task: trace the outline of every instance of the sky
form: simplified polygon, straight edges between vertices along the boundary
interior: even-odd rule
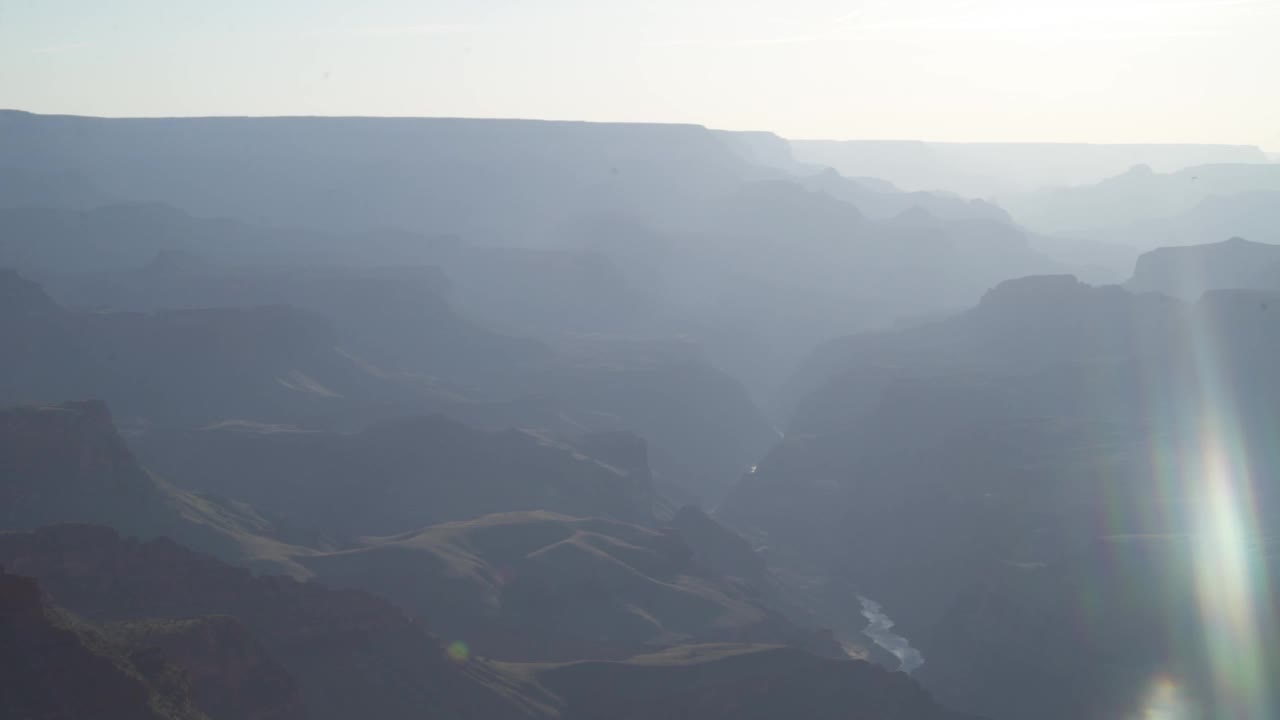
[[[697,123],[719,128],[770,130],[791,138],[883,138],[949,141],[1199,142],[1253,144],[1280,152],[1280,0],[365,0],[0,0],[0,107],[42,112],[113,116],[271,115],[460,116]]]

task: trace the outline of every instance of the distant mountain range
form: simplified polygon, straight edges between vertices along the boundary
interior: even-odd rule
[[[1000,202],[1018,221],[1038,231],[1074,234],[1097,238],[1102,231],[1113,233],[1107,239],[1126,242],[1146,250],[1164,244],[1181,244],[1162,237],[1147,237],[1141,231],[1140,223],[1171,219],[1187,213],[1219,214],[1219,222],[1227,220],[1234,197],[1280,192],[1280,164],[1197,164],[1170,172],[1158,172],[1148,165],[1139,165],[1098,182],[1069,187],[1047,188],[1024,194],[1004,196]],[[1199,243],[1216,239],[1203,236]],[[1236,218],[1247,224],[1251,217]]]
[[[1268,156],[1255,146],[1236,145],[1036,143],[964,143],[864,140],[842,141],[820,140],[791,140],[791,146],[798,162],[832,167],[847,175],[880,177],[908,190],[947,191],[970,197],[988,198],[1052,187],[1089,184],[1123,172],[1134,165],[1147,165],[1165,174],[1198,165],[1225,163],[1268,163]]]
[[[25,718],[254,719],[614,720],[618,718],[962,720],[951,708],[998,720],[1140,717],[1171,691],[1210,717],[1240,716],[1221,671],[1280,668],[1279,597],[1262,581],[1274,568],[1280,337],[1279,177],[1256,149],[1244,147],[802,142],[695,126],[409,118],[87,118],[0,112],[0,459],[0,715]],[[1280,705],[1262,680],[1255,701]]]
[[[37,115],[10,111],[0,113],[0,131],[16,140],[0,149],[0,164],[40,186],[65,184],[64,192],[42,191],[46,207],[29,207],[34,191],[0,195],[1,262],[54,287],[56,273],[137,270],[162,252],[187,254],[216,265],[432,265],[444,270],[456,308],[495,329],[561,346],[679,338],[746,385],[755,400],[768,398],[810,346],[838,336],[911,318],[962,309],[997,281],[1020,275],[1074,270],[1050,257],[998,207],[945,194],[901,191],[882,180],[786,161],[790,147],[775,135],[726,133],[693,126],[434,119],[298,118],[112,119]],[[119,205],[87,209],[84,187],[110,188]]]

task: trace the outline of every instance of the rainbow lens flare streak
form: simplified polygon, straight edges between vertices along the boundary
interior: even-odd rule
[[[1182,463],[1176,471],[1189,508],[1186,527],[1190,534],[1190,559],[1203,657],[1195,664],[1207,673],[1198,685],[1210,693],[1204,702],[1191,702],[1185,695],[1185,688],[1169,677],[1157,677],[1148,690],[1139,718],[1145,720],[1268,720],[1276,716],[1271,705],[1269,640],[1272,636],[1271,599],[1263,537],[1258,522],[1251,467],[1228,365],[1219,356],[1212,326],[1202,305],[1194,310],[1187,339],[1198,397],[1195,403],[1196,420],[1179,453]],[[1170,633],[1188,632],[1189,628],[1169,628]]]
[[[1213,717],[1222,720],[1263,720],[1274,717],[1269,706],[1269,671],[1265,641],[1269,615],[1265,560],[1262,555],[1248,464],[1242,448],[1226,445],[1226,418],[1219,416],[1207,430],[1201,446],[1200,493],[1193,505],[1197,510],[1193,523],[1192,560],[1201,625],[1213,690]]]
[[[1199,720],[1200,717],[1194,707],[1187,699],[1181,687],[1169,677],[1161,676],[1153,682],[1143,702],[1141,714],[1134,720]]]

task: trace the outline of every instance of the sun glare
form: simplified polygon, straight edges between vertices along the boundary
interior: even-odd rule
[[[1268,657],[1266,644],[1271,624],[1267,609],[1270,595],[1253,490],[1253,477],[1228,366],[1219,355],[1217,329],[1202,302],[1192,326],[1192,351],[1199,383],[1201,409],[1197,461],[1188,463],[1191,502],[1192,559],[1197,603],[1212,692],[1212,717],[1227,720],[1266,720],[1271,717]]]
[[[1183,690],[1177,682],[1166,676],[1160,676],[1153,681],[1139,713],[1133,720],[1199,720],[1193,707],[1187,699]]]
[[[1265,570],[1257,549],[1257,535],[1247,465],[1224,448],[1220,438],[1210,436],[1205,443],[1202,493],[1198,506],[1193,557],[1197,597],[1210,669],[1217,718],[1248,720],[1263,720],[1273,717],[1268,706],[1268,672],[1264,644],[1264,619],[1260,613],[1266,594]]]

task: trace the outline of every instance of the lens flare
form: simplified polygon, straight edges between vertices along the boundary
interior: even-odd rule
[[[1247,465],[1221,446],[1219,437],[1206,437],[1201,478],[1202,485],[1194,527],[1193,558],[1197,597],[1214,695],[1216,717],[1244,720],[1263,720],[1271,717],[1268,699],[1266,649],[1263,644],[1265,620],[1260,612],[1267,596],[1263,558],[1260,553]]]
[[[1161,675],[1153,682],[1138,714],[1133,720],[1199,720],[1198,712],[1188,700],[1181,686],[1170,678]]]
[[[465,662],[469,659],[470,655],[469,647],[465,642],[457,641],[450,644],[446,650],[448,657],[456,662],[460,663]]]
[[[1270,703],[1268,640],[1271,636],[1270,592],[1256,509],[1250,460],[1239,408],[1240,388],[1234,387],[1231,368],[1220,355],[1211,312],[1203,299],[1195,310],[1190,341],[1199,394],[1198,447],[1190,452],[1195,461],[1188,463],[1192,540],[1191,557],[1207,673],[1212,695],[1211,717],[1227,720],[1265,720],[1274,717]]]

